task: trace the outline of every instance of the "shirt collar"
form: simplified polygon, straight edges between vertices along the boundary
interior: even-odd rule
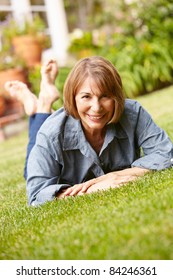
[[[81,124],[80,120],[75,120],[72,116],[68,116],[67,120],[65,124],[64,135],[63,149],[66,150],[71,150],[78,149],[83,150],[84,153],[87,154],[88,148],[88,143],[85,137]],[[122,139],[127,138],[127,134],[125,130],[122,127],[120,123],[114,124],[112,123],[107,125],[107,130],[104,143],[102,149],[103,151],[107,146],[114,138],[115,137],[119,139]]]
[[[64,134],[63,149],[66,150],[81,149],[82,146],[85,146],[86,139],[83,132],[81,125],[80,120],[77,120],[70,116],[69,115],[65,124]]]

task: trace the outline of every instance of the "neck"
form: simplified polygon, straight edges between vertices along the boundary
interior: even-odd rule
[[[102,130],[98,129],[100,130],[86,129],[83,127],[84,133],[86,137],[99,139],[100,138],[104,138],[106,133],[106,128],[105,126]]]
[[[97,154],[99,154],[100,151],[104,142],[104,140],[106,132],[106,128],[102,129],[104,130],[93,130],[89,131],[84,129],[84,133],[86,137],[87,140],[90,144]]]

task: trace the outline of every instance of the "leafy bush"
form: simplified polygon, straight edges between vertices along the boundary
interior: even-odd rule
[[[80,46],[80,49],[87,47],[94,51],[95,54],[104,56],[112,62],[120,73],[122,78],[125,91],[127,97],[133,97],[144,94],[171,84],[173,81],[173,50],[172,46],[173,28],[173,23],[172,19],[173,13],[173,4],[168,0],[151,0],[148,2],[143,0],[139,1],[133,1],[129,4],[125,4],[125,1],[120,1],[118,7],[119,18],[115,15],[115,20],[110,28],[110,32],[104,36],[100,33],[103,38],[98,44],[95,42],[93,34],[89,35],[90,40],[88,45],[86,42],[85,34],[77,39],[77,46]],[[77,52],[76,41],[74,40],[69,50],[76,48]],[[118,31],[111,33],[111,28]],[[112,10],[115,12],[113,6]]]
[[[169,47],[168,43],[163,41],[157,40],[150,42],[145,40],[137,41],[132,38],[130,41],[117,56],[114,60],[114,62],[122,77],[123,82],[126,94],[129,97],[135,96],[149,92],[150,92],[154,89],[160,88],[164,85],[173,81],[172,77],[173,63],[173,58],[169,51]]]

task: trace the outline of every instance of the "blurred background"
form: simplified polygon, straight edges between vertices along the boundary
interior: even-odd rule
[[[0,131],[8,123],[23,118],[23,110],[20,104],[10,98],[8,94],[4,89],[4,84],[6,80],[20,80],[26,83],[35,94],[39,93],[40,71],[40,64],[49,58],[56,59],[60,68],[59,75],[56,82],[57,86],[62,93],[63,85],[69,71],[77,60],[86,56],[97,55],[101,55],[108,59],[114,64],[121,75],[123,82],[124,90],[126,97],[133,98],[141,95],[148,94],[158,89],[169,86],[173,83],[173,0],[167,0],[75,0],[0,0]],[[61,99],[54,105],[54,110],[63,105],[63,98],[61,95]]]

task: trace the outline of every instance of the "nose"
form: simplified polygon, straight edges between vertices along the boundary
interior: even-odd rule
[[[91,108],[93,112],[100,112],[102,109],[102,105],[100,100],[96,98],[93,100],[92,99],[92,104]]]

